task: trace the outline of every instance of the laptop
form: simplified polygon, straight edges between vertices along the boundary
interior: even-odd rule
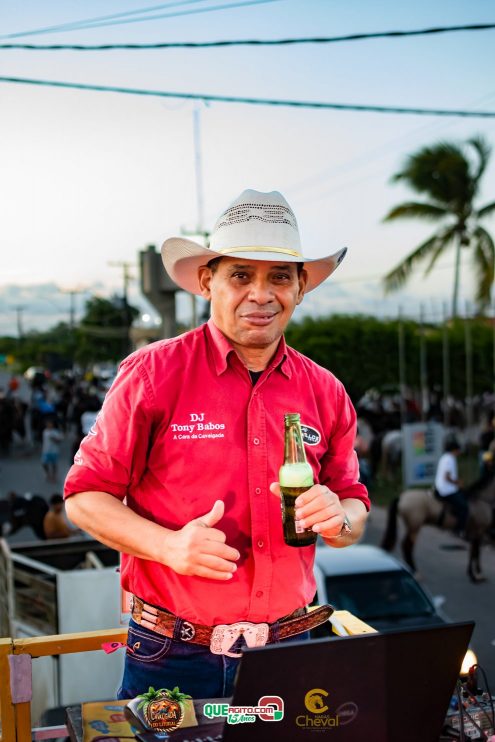
[[[474,627],[474,621],[417,629],[269,645],[264,647],[246,648],[240,662],[232,699],[215,699],[206,710],[209,723],[171,733],[169,739],[178,742],[212,740],[226,742],[270,742],[274,740],[309,741],[322,734],[328,739],[337,742],[438,742],[463,659]],[[231,706],[230,724],[225,715],[223,704]],[[149,741],[159,737],[145,734],[137,738]]]

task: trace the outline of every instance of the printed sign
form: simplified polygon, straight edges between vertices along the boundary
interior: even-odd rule
[[[445,435],[444,426],[438,423],[430,422],[428,423],[416,423],[404,425],[402,429],[403,437],[403,472],[404,486],[433,485],[438,461],[443,452],[443,443]]]

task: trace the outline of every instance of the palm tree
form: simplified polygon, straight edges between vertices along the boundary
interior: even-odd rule
[[[383,279],[385,291],[390,292],[403,286],[419,263],[428,260],[424,276],[429,274],[439,257],[451,246],[455,246],[455,265],[452,307],[452,315],[457,317],[461,247],[470,248],[477,280],[476,301],[481,311],[489,304],[495,269],[495,245],[491,236],[481,223],[482,219],[495,211],[495,201],[477,209],[474,202],[479,193],[481,179],[489,160],[491,148],[482,137],[472,137],[463,146],[450,142],[441,142],[421,149],[408,157],[402,170],[393,176],[393,182],[403,181],[416,192],[424,196],[426,200],[405,202],[393,208],[385,217],[384,221],[408,218],[418,218],[439,224],[434,234],[421,244],[390,272]]]

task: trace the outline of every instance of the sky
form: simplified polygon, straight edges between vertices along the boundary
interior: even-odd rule
[[[453,254],[447,254],[427,279],[420,273],[401,291],[384,297],[380,279],[433,231],[431,225],[406,221],[384,225],[383,218],[392,206],[412,196],[404,186],[390,183],[409,153],[443,139],[459,142],[480,133],[495,146],[495,119],[442,117],[303,109],[137,96],[0,82],[0,334],[16,334],[19,311],[23,330],[43,329],[69,317],[70,291],[75,291],[76,316],[81,316],[85,300],[94,292],[105,296],[122,291],[122,260],[131,264],[130,300],[154,316],[139,293],[138,251],[185,231],[211,228],[220,212],[246,188],[282,191],[297,216],[305,254],[318,258],[348,245],[348,255],[333,277],[304,300],[296,316],[359,312],[394,317],[398,312],[440,320],[450,299],[453,282]],[[315,45],[90,52],[0,49],[0,76],[188,93],[359,104],[495,111],[495,30]],[[392,0],[271,0],[237,7],[248,0],[172,0],[146,15],[154,19],[129,23],[140,16],[120,16],[119,24],[36,33],[44,28],[156,6],[134,0],[4,0],[0,8],[0,43],[83,44],[201,41],[327,36],[495,22],[493,4],[487,0],[445,0],[398,3]],[[473,290],[468,255],[464,255],[460,305],[470,312]],[[484,178],[480,204],[494,200],[495,191],[495,154]],[[188,320],[191,302],[182,292],[178,297],[179,317]],[[194,119],[198,122],[199,137],[194,137]],[[494,233],[495,218],[485,224]]]

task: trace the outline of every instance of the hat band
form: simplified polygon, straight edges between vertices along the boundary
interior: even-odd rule
[[[225,253],[244,252],[265,252],[285,254],[298,257],[303,259],[303,256],[297,251],[286,248],[259,246],[243,246],[241,247],[234,247],[215,249],[215,252],[223,254]]]

